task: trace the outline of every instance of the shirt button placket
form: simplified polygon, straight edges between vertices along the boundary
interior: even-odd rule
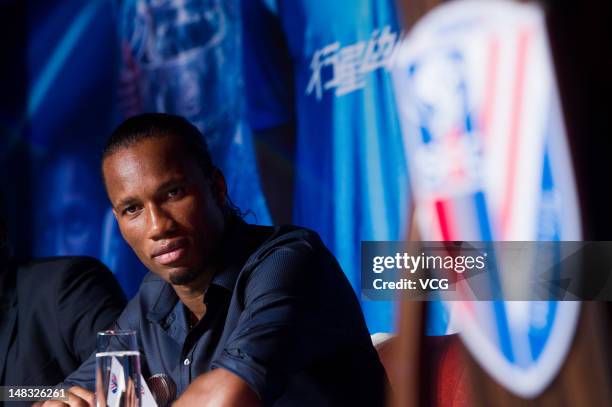
[[[193,374],[192,370],[193,366],[193,350],[189,353],[188,353],[183,361],[183,368],[185,378],[187,383],[190,383],[193,378]]]
[[[190,366],[192,361],[189,355],[185,357],[185,358],[182,362],[183,368],[182,366],[181,373],[181,380],[183,383],[184,388],[186,388],[189,384],[191,380],[190,379],[191,375]]]

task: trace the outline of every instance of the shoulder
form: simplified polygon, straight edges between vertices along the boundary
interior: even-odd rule
[[[291,225],[284,225],[273,228],[272,232],[269,236],[254,252],[248,260],[244,268],[245,271],[264,268],[279,268],[287,271],[299,269],[322,261],[328,264],[335,266],[335,259],[325,246],[317,233],[309,229]]]
[[[269,238],[263,242],[251,257],[251,261],[260,260],[268,256],[272,253],[280,251],[291,252],[296,254],[311,255],[319,253],[328,252],[317,233],[309,229],[292,225],[283,225],[274,228]]]
[[[311,230],[295,226],[286,225],[273,228],[268,238],[254,251],[245,264],[239,277],[237,287],[239,292],[245,289],[247,300],[251,292],[260,293],[277,290],[295,293],[302,292],[319,280],[325,275],[342,273],[332,254],[325,247],[317,233]]]
[[[30,259],[18,263],[18,268],[26,270],[38,270],[42,269],[47,270],[58,270],[55,272],[60,272],[60,270],[66,270],[76,266],[95,267],[106,269],[106,266],[101,262],[93,257],[83,256],[58,256],[56,257],[49,257]]]
[[[98,307],[119,310],[126,304],[125,295],[111,271],[100,261],[90,257],[78,257],[61,257],[43,258],[21,262],[17,267],[17,286],[18,296],[26,307],[50,310],[55,309],[62,312],[84,312],[88,309]]]
[[[112,276],[112,274],[105,265],[95,258],[82,256],[71,256],[67,257],[53,257],[33,259],[19,263],[17,267],[18,273],[18,279],[22,282],[28,283],[43,284],[47,285],[52,282],[60,283],[77,275],[94,276],[100,275],[105,276]]]

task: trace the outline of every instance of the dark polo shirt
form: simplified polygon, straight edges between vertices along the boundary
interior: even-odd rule
[[[179,396],[196,377],[215,368],[224,368],[237,374],[256,392],[266,405],[285,406],[344,406],[370,406],[383,405],[386,378],[376,352],[372,345],[357,298],[335,259],[314,232],[291,226],[273,228],[249,225],[239,221],[229,227],[224,239],[222,262],[225,266],[214,278],[205,295],[207,313],[193,328],[189,329],[184,306],[179,300],[171,286],[155,275],[147,275],[137,294],[117,321],[117,329],[134,329],[138,331],[143,377],[159,373],[168,374],[176,382]],[[94,355],[66,380],[66,384],[94,389]]]

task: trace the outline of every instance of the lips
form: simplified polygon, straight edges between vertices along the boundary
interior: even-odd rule
[[[181,259],[186,253],[187,239],[175,239],[177,240],[168,241],[165,244],[157,246],[151,253],[151,258],[156,262],[163,265],[170,265],[175,262]]]

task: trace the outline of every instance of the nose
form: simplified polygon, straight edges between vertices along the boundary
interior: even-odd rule
[[[170,214],[162,208],[155,204],[151,204],[146,208],[148,224],[148,238],[155,241],[169,237],[176,228],[176,223]]]

